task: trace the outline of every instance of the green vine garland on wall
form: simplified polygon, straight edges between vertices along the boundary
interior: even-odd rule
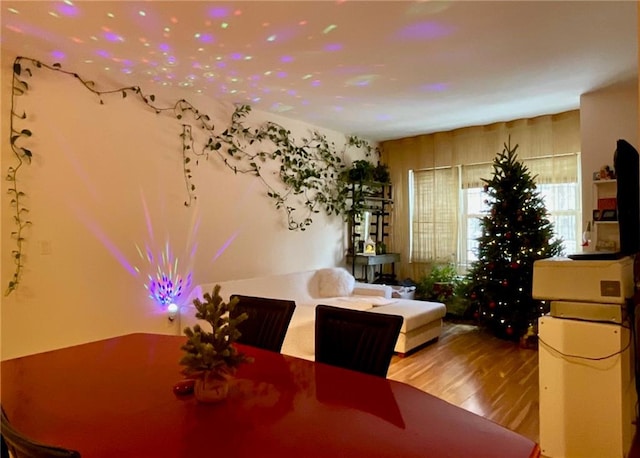
[[[363,149],[365,158],[380,152],[366,141],[354,136],[348,136],[341,152],[321,133],[313,131],[309,137],[296,142],[289,130],[273,122],[267,122],[257,127],[247,127],[244,123],[251,110],[250,105],[242,104],[236,106],[229,125],[219,134],[209,116],[184,99],[180,99],[171,106],[161,107],[155,104],[155,95],[143,93],[139,86],[129,86],[108,90],[98,90],[94,82],[83,78],[77,73],[64,70],[59,63],[48,65],[29,57],[18,56],[14,61],[13,69],[10,128],[10,145],[17,161],[17,165],[8,167],[6,178],[10,183],[9,191],[16,230],[11,233],[16,245],[11,254],[16,267],[4,295],[10,294],[19,284],[24,263],[23,253],[26,229],[31,223],[27,216],[29,211],[23,202],[27,194],[19,187],[19,172],[24,164],[31,164],[33,152],[24,145],[33,134],[30,129],[20,129],[16,124],[28,121],[26,112],[17,112],[17,98],[27,93],[30,88],[26,78],[33,77],[35,70],[42,69],[61,73],[77,80],[103,104],[107,96],[122,98],[132,95],[157,114],[168,113],[181,123],[182,129],[180,134],[183,172],[187,196],[184,205],[189,207],[197,197],[196,188],[192,180],[194,167],[214,154],[234,173],[248,173],[256,176],[267,189],[266,195],[275,201],[275,207],[286,212],[288,229],[304,231],[313,221],[311,216],[322,211],[329,215],[346,215],[348,211],[345,181],[347,166],[344,159],[347,148]],[[265,170],[278,169],[278,190],[270,184],[263,173],[263,166],[276,162]],[[301,203],[307,212],[299,219],[295,213],[297,203]],[[196,138],[205,138],[200,146]],[[199,129],[201,134],[194,134],[194,129]],[[261,148],[261,144],[267,144],[268,148]]]

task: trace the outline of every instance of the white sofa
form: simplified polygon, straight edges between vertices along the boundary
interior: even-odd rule
[[[395,348],[396,352],[403,354],[427,342],[439,337],[446,308],[442,303],[393,298],[391,286],[356,282],[352,275],[344,268],[329,268],[262,277],[209,283],[196,286],[186,298],[186,304],[180,308],[180,320],[181,330],[198,322],[195,317],[194,298],[201,298],[205,292],[212,292],[215,285],[219,283],[221,287],[220,294],[227,301],[231,295],[236,294],[294,300],[296,307],[283,344],[282,353],[313,360],[315,356],[314,350],[315,330],[315,305],[324,304],[379,313],[397,314],[404,317],[403,325]]]

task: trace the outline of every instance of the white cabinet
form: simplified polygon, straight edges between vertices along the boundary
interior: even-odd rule
[[[616,206],[617,183],[616,179],[594,180],[593,183],[592,197],[593,206],[591,236],[591,248],[597,251],[618,251],[620,247],[620,237]]]
[[[594,322],[544,316],[539,319],[540,446],[543,456],[554,458],[615,458],[627,457],[635,434],[635,405],[637,396],[635,391],[632,352],[630,345],[631,333],[628,328],[618,324]]]

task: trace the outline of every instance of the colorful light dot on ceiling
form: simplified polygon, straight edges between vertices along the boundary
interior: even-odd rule
[[[323,30],[323,34],[327,34],[336,29],[338,25],[332,24],[328,26]]]
[[[276,40],[277,36],[276,35],[272,35],[267,38],[268,43],[269,42],[274,42]]]
[[[8,8],[8,11],[14,14],[19,14],[19,11],[13,8]]]
[[[78,13],[78,9],[74,6],[72,2],[64,2],[64,4],[60,5],[57,6],[57,12],[63,15],[68,16],[76,16]]]
[[[221,28],[223,29],[227,29],[229,26],[230,25],[226,22],[222,22],[224,23],[221,23]]]
[[[142,10],[141,9],[138,13],[139,15],[143,17],[146,16],[146,12]]]
[[[227,17],[229,14],[229,10],[228,8],[220,7],[209,8],[209,16],[213,18],[220,18]]]

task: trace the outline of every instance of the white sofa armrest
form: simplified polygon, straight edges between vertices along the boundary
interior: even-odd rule
[[[356,282],[355,286],[353,290],[352,295],[368,296],[380,296],[389,299],[392,297],[392,287],[387,285],[375,284]]]

